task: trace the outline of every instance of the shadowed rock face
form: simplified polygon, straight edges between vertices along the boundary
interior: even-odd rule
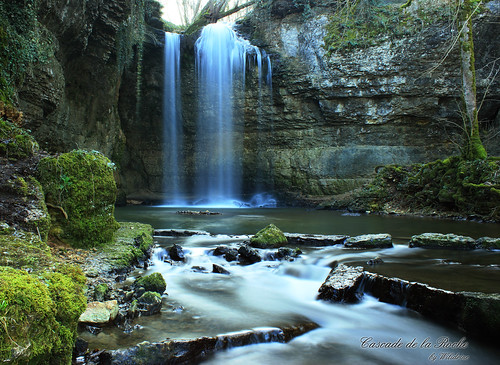
[[[271,55],[273,66],[273,87],[258,91],[256,71],[247,75],[243,115],[243,191],[251,195],[256,189],[273,191],[289,199],[338,194],[352,189],[369,180],[377,166],[396,163],[428,162],[458,152],[451,140],[458,131],[454,123],[461,124],[458,111],[460,76],[458,53],[453,50],[431,74],[425,72],[441,61],[448,48],[450,36],[449,26],[435,24],[409,36],[383,40],[376,46],[355,49],[327,57],[323,48],[326,25],[336,2],[332,0],[308,1],[309,9],[301,2],[274,0],[270,6],[258,9],[239,25],[239,31]],[[131,197],[143,200],[158,198],[163,189],[162,93],[163,77],[162,42],[145,43],[142,72],[142,102],[136,114],[136,73],[134,64],[122,71],[118,69],[117,48],[120,27],[131,14],[133,0],[42,1],[39,18],[53,47],[53,54],[46,63],[37,65],[33,75],[28,76],[19,92],[19,102],[30,128],[42,147],[51,151],[66,151],[76,148],[99,150],[119,165],[121,189]],[[182,99],[185,166],[183,170],[187,177],[194,176],[195,125],[197,116],[196,85],[194,73],[194,37],[182,40]],[[499,57],[500,40],[490,35],[499,33],[500,25],[486,13],[474,20],[477,79],[479,96],[486,90],[490,62]],[[498,125],[500,86],[498,80],[489,87],[489,93],[481,108],[480,119],[490,126]],[[493,155],[500,153],[498,136],[487,143],[488,152]],[[498,0],[488,2],[488,7],[498,12]],[[154,17],[148,21],[156,27],[162,27]],[[188,191],[194,184],[193,179],[187,179]]]

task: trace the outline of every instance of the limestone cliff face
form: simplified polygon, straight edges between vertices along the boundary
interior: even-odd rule
[[[260,117],[254,111],[258,100],[255,94],[248,97],[245,130],[246,151],[245,158],[246,181],[248,186],[260,185],[273,187],[279,192],[303,195],[324,195],[341,193],[358,185],[370,177],[376,167],[384,164],[425,162],[459,153],[455,144],[461,123],[458,111],[460,102],[460,65],[456,48],[445,58],[453,35],[445,23],[424,27],[410,35],[390,39],[381,34],[378,45],[333,53],[330,58],[325,54],[323,38],[336,1],[315,1],[307,16],[291,2],[274,1],[273,6],[259,9],[240,26],[240,31],[252,39],[253,43],[263,47],[273,55],[274,68],[272,97],[266,96]],[[481,99],[486,88],[492,61],[499,57],[500,41],[494,34],[498,34],[498,1],[491,1],[488,5],[489,10],[475,20],[476,64],[478,83],[478,95]],[[489,128],[498,123],[500,85],[497,81],[490,86],[480,114],[484,127]],[[488,153],[496,155],[500,152],[497,138],[487,142]]]
[[[37,65],[34,74],[28,77],[19,93],[20,108],[26,112],[28,125],[43,148],[53,151],[65,151],[75,148],[96,149],[112,157],[123,141],[117,109],[118,93],[121,75],[117,65],[117,34],[120,26],[130,14],[131,0],[105,1],[101,0],[79,1],[44,1],[40,1],[39,21],[45,28],[44,32],[49,39],[54,51],[52,56],[47,62]]]

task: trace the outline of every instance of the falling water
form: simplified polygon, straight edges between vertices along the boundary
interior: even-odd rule
[[[183,204],[181,186],[181,171],[179,167],[183,165],[182,146],[182,127],[180,107],[180,35],[176,33],[171,33],[165,32],[164,71],[164,87],[163,110],[164,132],[164,187],[167,194],[167,204]]]
[[[195,44],[196,52],[196,68],[198,83],[198,117],[195,160],[196,177],[195,194],[199,204],[212,205],[244,205],[241,201],[242,160],[243,152],[243,107],[245,87],[245,74],[247,67],[247,59],[256,60],[259,76],[259,88],[263,79],[263,56],[258,48],[250,45],[248,41],[239,38],[231,27],[223,23],[216,23],[204,27],[200,37]]]

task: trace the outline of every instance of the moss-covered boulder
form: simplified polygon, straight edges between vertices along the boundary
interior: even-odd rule
[[[409,248],[417,247],[435,249],[448,249],[467,250],[471,250],[476,248],[476,241],[470,237],[452,234],[428,233],[422,233],[424,234],[416,235],[412,236],[409,243]]]
[[[143,316],[147,316],[159,313],[161,311],[162,303],[161,295],[156,292],[147,291],[137,299],[137,307],[139,314]]]
[[[273,224],[269,224],[269,225],[258,232],[251,238],[250,242],[251,246],[256,247],[263,248],[276,247],[280,247],[285,245],[288,243],[287,239],[282,231],[278,227]]]
[[[143,288],[146,292],[150,291],[151,292],[155,292],[161,295],[165,292],[166,288],[166,283],[161,273],[156,272],[152,274],[139,278],[135,283],[136,288]]]
[[[86,300],[84,293],[85,278],[79,268],[59,263],[51,254],[46,244],[36,235],[20,231],[2,230],[0,237],[0,249],[2,253],[0,259],[0,361],[8,363],[26,363],[35,364],[42,363],[67,364],[71,362],[72,349],[75,341],[78,317],[85,310]]]
[[[39,145],[27,131],[6,120],[0,119],[0,156],[13,160],[22,159],[32,156],[39,151]]]
[[[359,236],[347,238],[344,243],[344,247],[348,248],[365,249],[384,248],[388,248],[393,247],[392,238],[391,234],[367,234]]]
[[[52,234],[76,247],[91,247],[111,241],[115,232],[119,226],[114,217],[114,206],[117,190],[113,174],[114,170],[114,164],[102,154],[96,151],[89,152],[80,150],[76,150],[56,157],[48,157],[41,160],[39,166],[39,176],[52,219],[51,235]]]

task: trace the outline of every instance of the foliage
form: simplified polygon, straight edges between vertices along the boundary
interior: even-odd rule
[[[334,52],[356,48],[364,48],[376,45],[385,39],[397,37],[412,33],[424,26],[449,16],[450,9],[444,6],[432,6],[420,8],[414,13],[406,11],[396,4],[385,4],[378,0],[340,0],[338,4],[330,18],[326,29],[327,33],[324,39],[326,52],[330,55]]]
[[[38,5],[36,0],[19,0],[15,1],[0,1],[0,101],[10,103],[14,101],[15,90],[23,82],[25,75],[31,71],[34,64],[38,62],[46,62],[50,54],[52,45],[50,39],[43,34],[44,32],[37,19],[37,9]]]
[[[46,202],[55,209],[50,213],[53,221],[51,232],[71,244],[77,246],[90,247],[112,241],[114,232],[118,229],[118,224],[113,215],[117,188],[113,177],[114,165],[107,158],[97,151],[88,152],[81,150],[75,150],[68,153],[62,154],[57,157],[48,157],[41,160],[38,169],[41,183],[45,192]]]
[[[27,131],[6,120],[0,119],[0,156],[2,156],[11,159],[22,159],[33,156],[39,149],[38,143],[34,139]]]
[[[416,164],[408,166],[400,166],[394,165],[382,167],[375,180],[364,192],[369,202],[371,210],[383,210],[385,205],[396,204],[412,211],[426,211],[441,210],[455,212],[468,215],[475,215],[492,220],[500,221],[500,160],[465,160],[459,157],[452,157],[447,159],[424,164]]]

